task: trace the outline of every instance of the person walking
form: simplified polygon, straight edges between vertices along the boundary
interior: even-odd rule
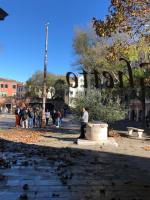
[[[85,138],[86,126],[88,122],[89,118],[89,114],[87,110],[88,109],[83,107],[82,109],[81,122],[81,127],[80,131],[81,131],[79,138],[80,139],[84,139]]]

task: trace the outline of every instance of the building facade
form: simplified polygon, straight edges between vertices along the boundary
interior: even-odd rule
[[[24,98],[25,96],[26,91],[25,86],[25,84],[20,82],[15,81],[17,80],[12,80],[8,79],[0,78],[0,97],[11,97]]]
[[[24,83],[17,83],[16,97],[19,99],[21,99],[25,97],[26,92],[26,88]]]
[[[0,97],[15,97],[17,92],[17,81],[13,80],[6,79],[2,78],[0,78]]]
[[[19,99],[21,100],[25,98],[25,94],[26,92],[24,83],[19,82],[15,80],[8,79],[2,78],[0,78],[0,109],[1,113],[5,108],[5,111],[7,107],[8,110],[12,110],[13,105],[15,105],[16,100]]]

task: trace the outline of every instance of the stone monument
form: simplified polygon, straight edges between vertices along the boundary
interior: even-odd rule
[[[103,122],[97,121],[99,122],[91,122],[87,124],[86,133],[86,139],[94,141],[106,141],[108,138],[108,124]]]

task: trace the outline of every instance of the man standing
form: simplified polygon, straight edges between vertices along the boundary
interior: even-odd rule
[[[79,139],[84,139],[85,138],[85,134],[86,130],[85,131],[86,127],[86,126],[88,122],[89,116],[88,112],[86,108],[82,108],[81,124],[81,135],[80,133]]]

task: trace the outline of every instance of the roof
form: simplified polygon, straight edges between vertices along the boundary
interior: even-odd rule
[[[20,87],[26,86],[25,85],[25,84],[21,82],[17,82],[17,86]]]
[[[19,83],[15,80],[3,78],[0,78],[0,81],[11,82]]]

